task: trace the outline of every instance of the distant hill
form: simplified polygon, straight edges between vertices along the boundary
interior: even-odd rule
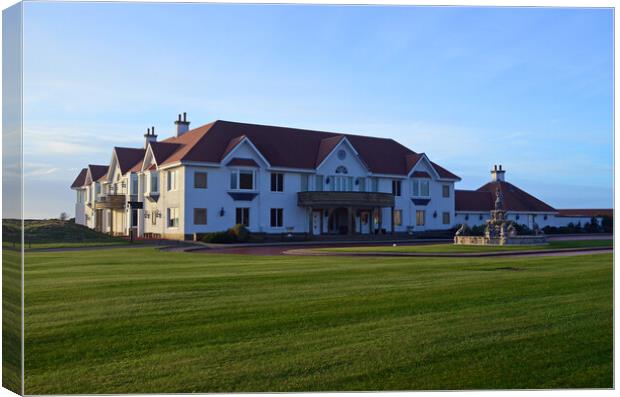
[[[72,221],[51,220],[24,220],[25,238],[25,243],[32,243],[102,243],[121,242],[125,240],[96,231],[82,225],[76,224]],[[20,240],[20,221],[12,219],[2,219],[2,234],[4,243],[11,243]]]

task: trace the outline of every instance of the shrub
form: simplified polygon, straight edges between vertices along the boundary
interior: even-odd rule
[[[202,236],[201,241],[208,243],[219,243],[223,244],[232,243],[246,242],[250,240],[250,232],[244,225],[238,224],[225,231],[206,233]]]
[[[517,233],[517,235],[529,235],[533,234],[533,232],[528,226],[524,224],[520,224],[515,222],[516,223],[513,223],[515,229]]]
[[[250,233],[249,231],[244,225],[240,224],[237,224],[228,230],[228,233],[232,235],[236,241],[241,242],[243,242],[248,241]]]
[[[222,231],[218,232],[205,233],[202,237],[202,241],[208,243],[234,243],[235,241],[233,236],[226,231]]]
[[[603,216],[601,222],[601,227],[604,233],[612,233],[613,231],[613,218],[609,216]]]
[[[485,229],[487,228],[483,225],[475,225],[470,228],[470,235],[475,236],[483,236],[485,233]]]

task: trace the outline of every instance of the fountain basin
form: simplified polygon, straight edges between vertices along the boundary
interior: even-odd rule
[[[467,245],[548,245],[546,236],[542,235],[528,235],[526,236],[513,236],[492,238],[484,236],[454,236],[454,244]]]

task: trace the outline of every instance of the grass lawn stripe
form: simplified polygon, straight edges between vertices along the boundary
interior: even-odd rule
[[[406,245],[386,246],[369,246],[320,248],[312,249],[317,251],[355,253],[355,252],[368,253],[388,253],[392,252],[397,253],[473,253],[496,252],[528,251],[547,250],[575,249],[580,248],[613,248],[613,239],[602,239],[600,240],[579,240],[551,241],[545,245],[526,245],[504,246],[461,245],[447,243],[442,244]]]
[[[601,254],[576,257],[464,259],[422,258],[262,257],[173,253],[144,248],[62,253],[28,253],[26,260],[26,393],[83,393],[264,391],[580,387],[612,387],[612,255]]]

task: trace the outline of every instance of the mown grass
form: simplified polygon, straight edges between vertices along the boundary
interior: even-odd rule
[[[464,389],[515,388],[612,387],[612,255],[510,259],[275,257],[232,256],[165,252],[145,248],[75,252],[26,254],[26,394],[173,392]]]
[[[604,239],[602,240],[582,240],[552,241],[545,245],[498,246],[459,245],[447,243],[443,244],[413,245],[379,246],[349,247],[327,248],[320,248],[319,251],[343,252],[391,252],[414,253],[468,253],[491,252],[518,251],[543,250],[568,249],[575,248],[590,248],[613,247],[613,239]]]
[[[21,252],[3,250],[2,255],[2,386],[18,394],[22,394],[21,357],[22,359],[21,342],[21,258]]]

